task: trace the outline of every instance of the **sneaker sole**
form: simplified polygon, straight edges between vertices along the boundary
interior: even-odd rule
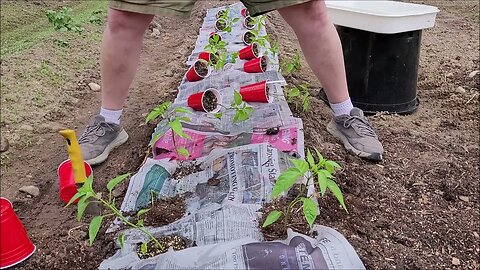
[[[108,157],[110,152],[115,148],[123,144],[127,141],[129,137],[125,130],[123,128],[122,130],[119,134],[105,149],[100,155],[95,158],[89,160],[85,160],[87,163],[93,166],[101,163],[105,161]]]
[[[327,131],[332,135],[341,141],[346,149],[352,153],[362,158],[374,161],[382,161],[382,154],[376,153],[370,153],[362,151],[357,149],[351,145],[346,137],[336,128],[336,124],[332,121],[331,120],[327,126]]]

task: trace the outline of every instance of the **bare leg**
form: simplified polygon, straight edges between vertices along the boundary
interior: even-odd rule
[[[102,107],[111,110],[118,110],[122,109],[130,87],[138,67],[144,32],[145,32],[154,16],[152,15],[135,13],[117,10],[110,8],[108,12],[108,19],[107,26],[104,32],[101,54],[101,59],[102,97]]]
[[[324,88],[330,103],[339,103],[348,99],[349,97],[346,79],[343,55],[340,40],[332,22],[328,18],[326,6],[323,0],[314,0],[306,3],[287,7],[278,10],[287,23],[292,27],[296,34],[303,52],[309,65],[321,83]]]

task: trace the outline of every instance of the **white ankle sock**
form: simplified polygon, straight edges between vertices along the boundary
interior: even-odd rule
[[[100,111],[100,115],[104,117],[106,122],[109,123],[113,123],[119,125],[120,123],[120,119],[122,115],[123,109],[119,110],[111,110],[105,109],[102,107]]]
[[[331,107],[335,116],[346,115],[350,115],[350,111],[353,109],[353,105],[350,98],[348,98],[348,99],[342,102],[333,104],[331,102],[330,105]]]

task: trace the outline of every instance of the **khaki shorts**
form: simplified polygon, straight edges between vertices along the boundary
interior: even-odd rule
[[[194,5],[197,0],[110,0],[110,7],[114,9],[146,14],[170,16],[168,15],[183,16],[189,16]],[[260,15],[270,11],[286,7],[311,1],[313,0],[240,0],[248,10],[251,15],[254,16]]]

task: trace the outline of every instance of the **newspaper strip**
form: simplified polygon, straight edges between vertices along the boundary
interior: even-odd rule
[[[191,129],[184,127],[184,132],[191,138],[187,139],[179,137],[175,139],[177,145],[173,145],[172,140],[173,133],[171,129],[167,129],[166,133],[158,138],[153,147],[153,155],[154,159],[181,159],[186,157],[178,155],[175,149],[179,147],[183,147],[189,151],[189,155],[188,159],[195,159],[208,155],[213,149],[226,149],[244,145],[262,143],[268,143],[280,151],[292,154],[297,153],[302,153],[303,145],[296,142],[303,141],[302,131],[303,127],[301,119],[294,118],[293,125],[286,125],[264,131],[244,132],[234,135],[227,135],[219,133],[202,131],[207,130],[208,126],[198,127]]]
[[[285,240],[269,242],[260,242],[253,238],[247,237],[223,243],[193,247],[178,251],[171,250],[163,254],[141,261],[133,250],[125,248],[100,264],[100,269],[172,269],[254,269],[258,270],[271,269],[356,269],[363,270],[365,267],[351,245],[339,232],[325,226],[315,225],[312,230],[312,234],[317,236],[314,238],[288,230],[288,236]]]

